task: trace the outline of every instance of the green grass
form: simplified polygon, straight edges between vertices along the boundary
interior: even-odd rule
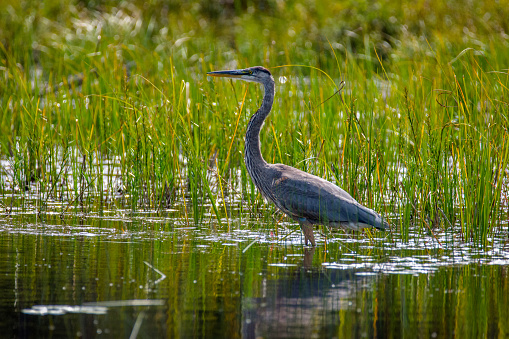
[[[231,227],[230,220],[250,213],[271,224],[273,208],[267,209],[248,177],[243,161],[243,137],[249,116],[256,111],[262,92],[256,85],[207,79],[206,71],[260,64],[270,68],[277,82],[275,107],[262,132],[263,154],[268,161],[286,163],[336,182],[362,203],[386,214],[405,241],[411,227],[417,227],[423,234],[455,226],[459,237],[486,244],[492,235],[507,227],[509,139],[509,65],[508,6],[485,1],[468,4],[459,1],[422,3],[349,1],[334,5],[265,1],[263,6],[245,0],[219,6],[212,2],[165,3],[113,2],[99,5],[70,2],[18,2],[0,4],[0,159],[5,161],[0,178],[0,199],[8,214],[15,207],[43,212],[59,202],[58,211],[102,211],[106,209],[157,210],[174,209],[186,224],[215,220],[224,231]],[[344,91],[334,96],[341,81],[347,82]]]

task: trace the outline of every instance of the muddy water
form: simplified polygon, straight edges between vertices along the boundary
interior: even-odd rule
[[[191,226],[167,216],[144,214],[123,216],[117,212],[100,216],[89,214],[84,216],[20,214],[0,218],[0,329],[3,337],[109,337],[168,338],[181,337],[312,338],[395,337],[422,338],[509,337],[509,248],[502,235],[487,249],[456,241],[449,233],[437,234],[440,244],[433,238],[415,234],[407,244],[394,242],[389,234],[374,233],[374,237],[337,233],[322,235],[316,249],[303,248],[301,235],[293,225],[282,224],[276,231],[272,224],[265,227],[244,221],[230,224],[230,231],[207,224]]]

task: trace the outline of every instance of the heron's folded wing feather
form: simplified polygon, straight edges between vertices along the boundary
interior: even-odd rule
[[[360,205],[346,192],[337,186],[327,181],[304,172],[298,172],[289,174],[285,173],[277,180],[273,181],[273,190],[276,203],[284,212],[295,218],[305,218],[313,222],[326,224],[330,223],[351,222],[360,222],[368,224],[374,224],[376,216],[371,210]]]

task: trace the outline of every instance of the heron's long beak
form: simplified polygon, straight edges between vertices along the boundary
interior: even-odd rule
[[[220,71],[208,72],[207,75],[215,77],[224,77],[235,78],[239,78],[244,75],[250,75],[250,72],[245,70],[228,70],[224,71]]]

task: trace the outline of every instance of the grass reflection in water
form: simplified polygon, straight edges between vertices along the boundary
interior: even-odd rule
[[[56,216],[40,222],[37,216],[25,214],[4,220],[0,231],[3,319],[0,327],[11,336],[37,335],[42,336],[129,336],[135,329],[140,337],[363,337],[415,337],[416,332],[423,337],[503,337],[507,334],[509,293],[508,273],[509,251],[497,241],[493,248],[483,249],[454,242],[446,234],[437,235],[443,246],[433,243],[432,237],[398,246],[383,238],[368,238],[361,235],[335,234],[333,240],[322,243],[315,250],[301,247],[300,233],[281,228],[277,236],[269,237],[264,233],[237,229],[229,233],[204,227],[176,228],[170,218],[137,215],[130,218],[69,218],[65,221]]]

